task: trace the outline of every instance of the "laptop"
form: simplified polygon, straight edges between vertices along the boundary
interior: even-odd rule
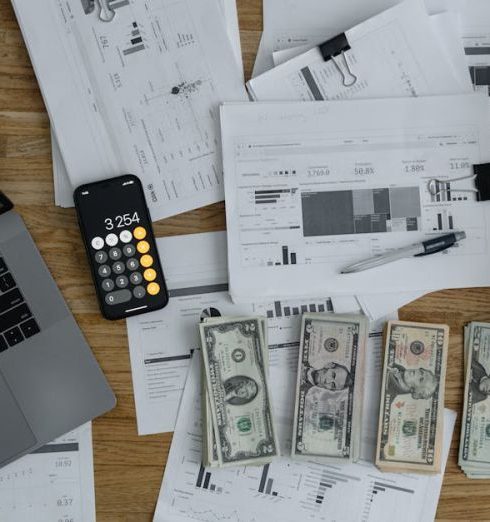
[[[102,372],[37,249],[20,216],[14,211],[11,203],[0,191],[0,467],[9,463],[113,408],[117,401]]]

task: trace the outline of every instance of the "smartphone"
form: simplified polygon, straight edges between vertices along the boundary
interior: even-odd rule
[[[168,304],[169,298],[142,185],[138,177],[133,175],[125,175],[118,177],[80,186],[74,191],[74,200],[81,232],[88,258],[101,311],[105,319],[116,320],[164,308]]]

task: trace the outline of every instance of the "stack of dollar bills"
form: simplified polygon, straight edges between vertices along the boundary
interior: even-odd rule
[[[268,378],[268,349],[266,331],[267,327],[265,318],[231,318],[222,317],[209,319],[199,325],[202,347],[202,397],[203,431],[203,463],[207,466],[220,466],[261,465],[269,462],[279,455],[279,447],[272,409]]]
[[[459,465],[469,478],[480,479],[490,478],[490,343],[490,324],[474,322],[465,327],[465,376],[464,403],[461,432],[459,455]]]
[[[440,473],[443,430],[443,417],[446,369],[449,334],[449,328],[445,325],[391,321],[387,323],[383,375],[380,402],[378,437],[376,453],[376,464],[382,471],[399,472]]]
[[[361,422],[364,376],[364,359],[368,337],[368,322],[365,316],[325,314],[303,314],[299,355],[292,444],[292,457],[335,459],[341,462],[355,462],[360,458]]]

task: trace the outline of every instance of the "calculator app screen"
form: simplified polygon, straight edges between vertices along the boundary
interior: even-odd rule
[[[96,185],[87,190],[80,193],[79,204],[85,230],[89,237],[103,236],[113,233],[118,235],[125,230],[131,230],[141,224],[145,224],[146,206],[139,183],[131,177],[127,181],[121,180]]]

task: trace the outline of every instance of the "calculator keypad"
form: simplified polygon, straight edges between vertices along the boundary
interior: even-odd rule
[[[154,267],[154,256],[150,243],[146,240],[148,233],[144,227],[138,226],[133,231],[124,230],[117,235],[113,233],[108,234],[105,238],[95,237],[91,240],[92,254],[96,263],[100,287],[103,293],[106,304],[112,306],[140,300],[147,296],[158,296],[161,291],[160,285],[156,282],[158,275]]]

